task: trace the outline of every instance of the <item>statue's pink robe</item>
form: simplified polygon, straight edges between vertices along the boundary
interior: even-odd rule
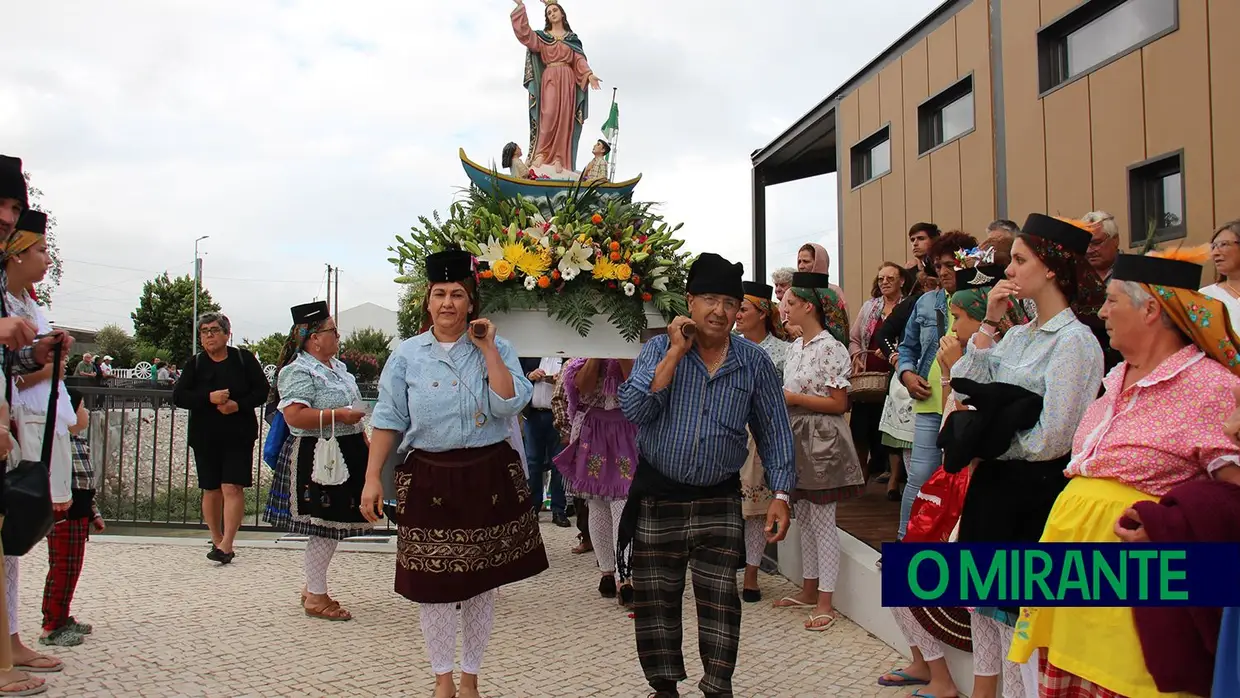
[[[542,75],[537,143],[531,156],[530,165],[559,163],[563,169],[575,170],[576,165],[572,160],[572,140],[575,118],[577,85],[583,85],[591,70],[584,56],[561,42],[547,44],[538,37],[531,28],[524,6],[518,6],[511,15],[512,26],[517,39],[526,47],[540,56],[545,66]]]

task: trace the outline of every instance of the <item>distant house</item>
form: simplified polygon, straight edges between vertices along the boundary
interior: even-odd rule
[[[52,326],[53,330],[62,330],[68,333],[74,340],[74,344],[71,351],[76,354],[91,353],[96,353],[98,349],[96,341],[97,330],[70,327],[53,323]]]
[[[352,332],[369,328],[377,329],[394,337],[389,346],[394,350],[400,343],[398,325],[397,312],[372,303],[367,302],[338,312],[337,325],[342,338],[347,338]]]

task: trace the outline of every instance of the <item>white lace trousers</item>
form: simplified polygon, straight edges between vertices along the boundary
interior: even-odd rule
[[[19,596],[19,565],[21,558],[16,556],[4,556],[6,580],[6,601],[9,626],[8,630],[10,635],[18,633],[19,625],[18,618]]]
[[[745,559],[746,565],[755,567],[760,566],[767,543],[765,532],[765,519],[745,519],[744,525],[745,537]]]
[[[940,641],[928,632],[914,617],[908,607],[893,607],[891,611],[904,636],[905,640],[910,646],[918,649],[927,662],[944,658],[944,650]]]
[[[463,636],[461,666],[462,672],[475,675],[479,673],[485,650],[489,641],[494,621],[495,590],[491,590],[461,602],[459,612],[455,603],[432,604],[428,603],[420,604],[421,625],[433,672],[437,675],[450,673],[454,670],[457,630],[459,626],[463,626]]]
[[[800,500],[795,503],[795,514],[800,527],[800,541],[802,561],[802,577],[808,579],[817,578],[819,592],[834,592],[839,570],[840,545],[835,516],[837,503],[821,504],[814,504],[806,500]]]
[[[974,673],[978,676],[996,676],[1002,673],[1002,684],[1001,695],[1005,698],[1036,698],[1038,694],[1037,683],[1037,671],[1038,659],[1036,651],[1028,663],[1018,664],[1007,660],[1006,656],[1014,638],[1014,628],[987,616],[972,612],[971,620],[974,666]]]
[[[327,577],[327,571],[338,545],[337,540],[312,536],[307,539],[304,560],[304,568],[307,591],[312,594],[328,594]]]
[[[618,537],[618,530],[621,516],[626,500],[622,499],[607,501],[592,499],[588,501],[588,527],[598,566],[602,574],[616,573],[616,559],[615,542]]]

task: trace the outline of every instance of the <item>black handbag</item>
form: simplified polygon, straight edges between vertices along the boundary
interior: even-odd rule
[[[50,533],[55,524],[50,483],[50,465],[55,436],[56,414],[62,363],[62,346],[58,342],[53,349],[53,372],[40,459],[36,461],[23,460],[14,468],[5,474],[3,495],[4,519],[0,534],[4,555],[23,556]],[[12,386],[11,379],[6,386],[6,398],[11,408]]]

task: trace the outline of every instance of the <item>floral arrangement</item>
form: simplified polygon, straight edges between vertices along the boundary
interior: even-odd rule
[[[371,354],[361,352],[352,348],[341,353],[340,358],[349,372],[353,374],[357,381],[365,383],[374,381],[378,379],[381,369],[378,358]]]
[[[993,248],[982,249],[977,247],[966,250],[962,249],[955,252],[955,268],[959,270],[994,264],[995,256],[995,252]]]
[[[651,204],[592,197],[586,187],[561,200],[558,208],[551,200],[540,206],[538,202],[521,197],[506,199],[472,188],[466,200],[452,204],[447,221],[433,213],[433,220],[421,217],[409,240],[396,235],[397,244],[388,249],[396,255],[388,260],[398,268],[397,283],[424,284],[421,273],[424,256],[445,249],[464,249],[476,256],[483,315],[519,309],[545,309],[549,315],[572,326],[583,337],[589,334],[596,316],[604,313],[627,341],[636,341],[646,327],[646,303],[651,303],[667,320],[685,313],[685,280],[690,256],[679,251],[684,241],[672,238],[681,225],[670,226],[651,211]]]

